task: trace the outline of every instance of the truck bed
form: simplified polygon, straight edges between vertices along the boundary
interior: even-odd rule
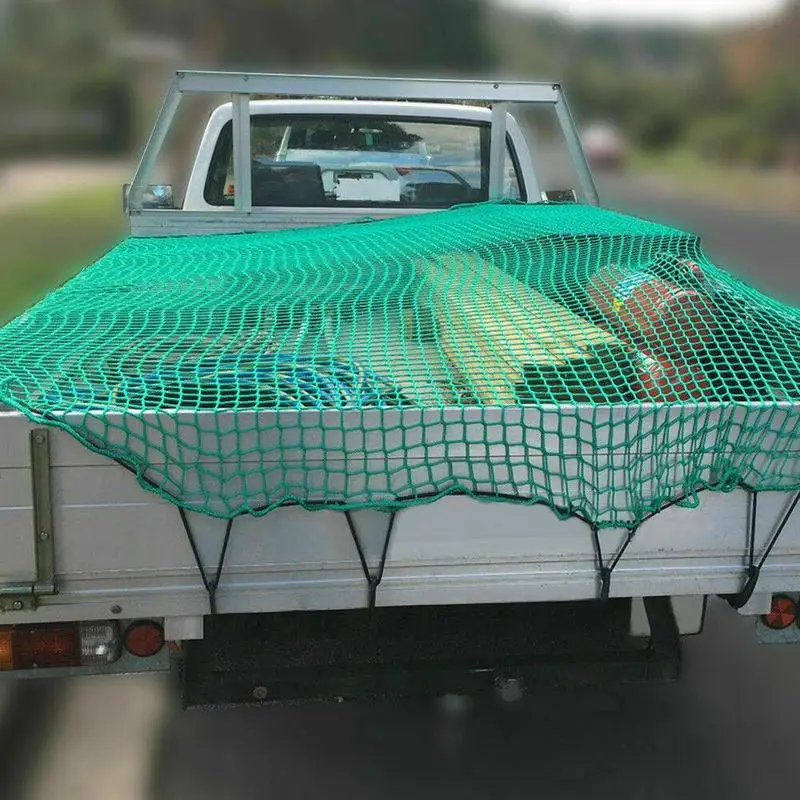
[[[209,612],[209,601],[177,506],[141,488],[129,471],[105,457],[93,453],[62,430],[50,430],[50,442],[56,596],[41,598],[39,609],[7,612],[7,622],[107,618],[115,606],[124,616],[193,617]],[[597,558],[590,526],[575,517],[560,521],[547,506],[526,506],[454,496],[397,511],[377,604],[381,606],[581,600],[599,596]],[[314,511],[288,505],[260,517],[246,516],[235,518],[217,598],[220,613],[345,609],[368,605],[367,583],[345,514],[334,510]],[[748,492],[738,489],[728,493],[702,492],[698,508],[671,507],[643,522],[612,574],[610,597],[685,596],[734,593],[742,587],[748,549]],[[35,576],[35,544],[29,438],[34,425],[17,413],[0,414],[0,533],[4,557],[0,570],[0,586],[31,583]],[[791,517],[762,571],[757,592],[785,591],[800,586],[800,520]],[[215,572],[227,522],[188,512],[186,517],[208,574]],[[377,568],[390,517],[385,511],[351,511],[350,518],[361,540],[369,567]],[[785,492],[759,492],[755,553],[759,556],[793,497]],[[602,529],[598,536],[605,559],[610,561],[628,535],[624,530]]]

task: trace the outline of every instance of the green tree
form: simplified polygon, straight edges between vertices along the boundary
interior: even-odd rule
[[[223,3],[212,0],[172,0],[168,5],[159,0],[116,0],[125,21],[132,29],[145,33],[166,34],[183,39],[195,64],[264,69],[305,66],[322,67],[344,64],[374,69],[428,70],[435,68],[451,71],[482,69],[491,63],[491,54],[482,28],[484,7],[480,0],[406,0],[402,2],[380,3],[373,0],[337,0],[323,3],[318,0],[227,0]]]
[[[109,55],[107,41],[118,22],[113,7],[109,0],[7,0],[3,28],[5,35],[0,53],[0,104],[6,108],[14,108],[17,113],[0,118],[0,150],[9,153],[68,150],[95,152],[101,149],[123,149],[127,143],[122,127],[130,126],[127,106],[129,102],[128,81],[121,68]],[[95,127],[92,118],[101,118],[101,127]]]

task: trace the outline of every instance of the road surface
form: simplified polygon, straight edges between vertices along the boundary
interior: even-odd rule
[[[711,603],[705,633],[685,643],[684,679],[676,685],[616,687],[610,690],[536,691],[514,706],[479,705],[465,715],[445,715],[419,703],[372,706],[315,706],[180,713],[174,710],[166,682],[150,680],[85,681],[65,692],[62,708],[40,742],[38,767],[24,797],[37,800],[58,795],[62,800],[103,798],[212,800],[260,798],[412,798],[548,798],[608,797],[662,800],[699,798],[732,800],[784,796],[795,789],[794,763],[797,722],[800,715],[800,649],[764,649],[755,646],[752,625],[719,601]],[[652,216],[697,231],[715,262],[744,276],[768,292],[800,302],[800,226],[762,214],[728,210],[679,197],[647,182],[614,177],[599,181],[606,203],[642,216]]]
[[[752,625],[718,602],[712,604],[705,634],[686,643],[684,677],[680,684],[619,687],[602,690],[554,690],[533,692],[516,706],[480,706],[461,718],[437,716],[432,710],[416,705],[275,708],[189,713],[174,718],[163,746],[154,800],[182,797],[203,800],[214,798],[334,798],[398,800],[486,800],[490,798],[634,798],[638,800],[748,800],[784,796],[797,785],[793,765],[800,700],[800,651],[769,651],[753,646]]]

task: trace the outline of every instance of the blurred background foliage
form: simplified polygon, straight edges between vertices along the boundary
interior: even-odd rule
[[[618,125],[637,150],[651,155],[681,149],[713,162],[764,167],[800,167],[800,0],[788,2],[778,17],[737,27],[709,28],[577,25],[559,18],[520,12],[487,0],[404,0],[400,3],[357,0],[0,0],[0,133],[0,157],[43,154],[123,154],[140,147],[168,75],[175,67],[228,67],[427,74],[496,75],[563,80],[579,120],[608,120]]]

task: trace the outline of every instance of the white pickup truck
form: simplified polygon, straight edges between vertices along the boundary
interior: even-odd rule
[[[232,522],[184,510],[143,489],[126,468],[82,445],[65,431],[30,421],[10,410],[0,414],[0,666],[9,675],[84,674],[168,669],[170,659],[180,666],[186,705],[310,698],[346,698],[397,691],[464,692],[486,686],[517,689],[527,680],[675,678],[680,670],[679,636],[701,632],[708,596],[728,596],[741,613],[755,616],[764,641],[795,641],[794,602],[800,589],[800,521],[792,516],[796,499],[784,492],[761,492],[757,508],[746,490],[701,493],[698,508],[672,505],[649,517],[634,531],[592,528],[576,516],[561,521],[544,505],[519,506],[454,495],[389,514],[379,509],[343,513],[286,505],[263,516],[241,515]],[[181,72],[176,75],[126,199],[133,238],[273,230],[403,216],[491,200],[546,204],[554,199],[598,204],[597,195],[560,87],[552,84],[407,80]],[[171,187],[148,180],[183,94],[225,92],[232,98],[211,113],[180,203]],[[542,191],[540,155],[509,111],[509,103],[532,103],[554,110],[579,182],[557,194]]]

